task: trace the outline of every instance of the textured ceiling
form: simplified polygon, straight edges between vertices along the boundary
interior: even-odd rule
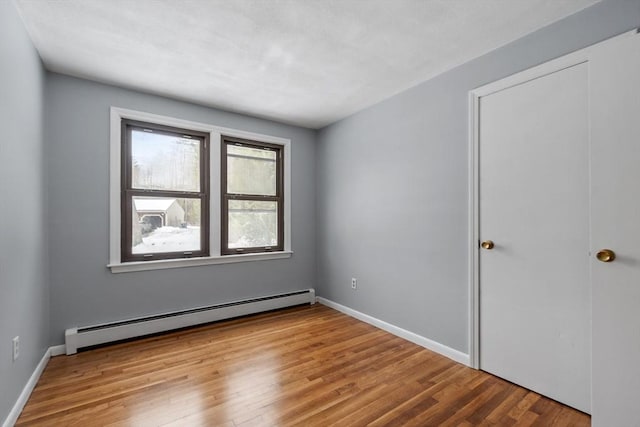
[[[47,68],[53,71],[307,127],[320,128],[597,2],[593,0],[15,0],[32,39]]]

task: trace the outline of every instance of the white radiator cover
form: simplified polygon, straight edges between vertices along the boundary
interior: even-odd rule
[[[75,354],[81,348],[143,336],[221,320],[303,304],[314,304],[316,300],[314,288],[293,292],[262,297],[185,310],[97,325],[71,328],[65,331],[65,343],[67,355]]]

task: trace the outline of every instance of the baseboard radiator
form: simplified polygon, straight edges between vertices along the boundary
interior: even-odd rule
[[[65,337],[66,355],[76,354],[78,349],[177,329],[252,314],[303,304],[314,304],[316,300],[314,289],[298,291],[232,302],[186,310],[91,326],[71,328],[65,331]]]

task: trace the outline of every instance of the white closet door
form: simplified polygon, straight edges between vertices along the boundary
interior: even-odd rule
[[[586,412],[590,412],[591,372],[591,292],[589,276],[589,201],[588,64],[582,63],[482,97],[479,108],[479,239],[494,241],[494,248],[480,251],[480,368]]]
[[[640,34],[616,39],[592,53],[589,79],[591,89],[592,187],[593,223],[592,227],[593,333],[593,426],[640,426]],[[617,257],[611,262],[601,262],[594,256],[602,249],[612,249]]]

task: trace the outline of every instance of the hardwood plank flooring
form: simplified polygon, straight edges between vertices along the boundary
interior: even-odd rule
[[[437,354],[317,303],[193,328],[51,359],[17,423],[21,426],[217,426],[225,427],[281,426],[589,426],[590,416],[489,374],[468,368]]]

